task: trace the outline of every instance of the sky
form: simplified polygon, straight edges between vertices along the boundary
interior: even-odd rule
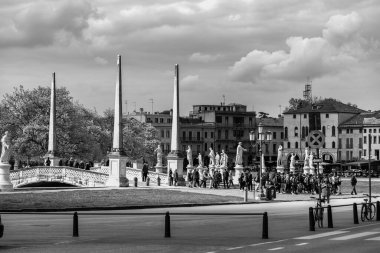
[[[22,85],[29,90],[39,86],[51,86],[52,72],[56,72],[56,87],[67,87],[74,99],[89,108],[94,108],[100,114],[114,106],[117,54],[122,55],[123,96],[124,112],[142,108],[146,111],[160,111],[171,109],[173,99],[174,65],[179,63],[180,87],[180,114],[184,116],[189,114],[194,104],[238,103],[247,105],[248,110],[262,111],[276,117],[288,104],[289,98],[302,98],[304,86],[309,78],[312,84],[312,95],[325,98],[332,97],[346,103],[350,102],[365,110],[379,110],[380,50],[380,31],[378,27],[380,12],[380,1],[372,0],[233,0],[158,0],[92,0],[39,0],[35,1],[17,0],[1,0],[0,5],[0,97],[13,91],[13,87]]]

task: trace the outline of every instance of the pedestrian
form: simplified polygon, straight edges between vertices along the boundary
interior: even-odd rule
[[[199,173],[197,169],[194,169],[193,172],[193,184],[194,188],[197,187],[201,186],[200,185],[199,183],[200,177]]]
[[[174,186],[178,186],[178,180],[179,178],[178,173],[176,168],[174,171]]]
[[[172,186],[173,184],[173,173],[171,169],[169,169],[169,186]]]
[[[147,163],[145,162],[144,162],[142,170],[142,181],[145,182],[146,182],[148,174],[149,168]]]
[[[193,181],[193,179],[192,175],[193,175],[190,169],[187,174],[188,187],[192,187]]]
[[[224,189],[227,188],[229,188],[229,180],[228,182],[229,175],[226,168],[225,170],[224,168],[223,175],[223,183]]]
[[[355,194],[356,195],[357,195],[356,188],[357,180],[355,175],[352,175],[351,180],[351,184],[352,188],[351,195]]]
[[[234,187],[233,180],[233,173],[231,169],[229,172],[228,180],[229,182],[229,187]]]
[[[336,195],[340,195],[342,194],[341,189],[341,185],[342,183],[340,174],[338,174],[335,179],[335,180],[337,187],[337,191]]]
[[[51,162],[48,156],[46,162],[45,160],[45,165],[48,166],[50,166]]]

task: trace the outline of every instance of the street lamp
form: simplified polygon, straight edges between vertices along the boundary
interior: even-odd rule
[[[263,149],[263,144],[266,144],[272,141],[272,135],[271,131],[268,131],[264,132],[263,129],[263,124],[260,122],[258,126],[258,143],[254,144],[256,141],[255,131],[251,131],[249,135],[251,143],[251,144],[254,148],[257,144],[259,147],[260,160],[259,179],[259,185],[260,193],[258,196],[259,199],[264,196],[263,190],[262,188],[261,181],[264,159],[262,155],[263,153],[262,147]]]

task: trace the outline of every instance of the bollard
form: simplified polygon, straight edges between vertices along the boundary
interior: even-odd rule
[[[4,226],[1,221],[1,214],[0,217],[0,238],[3,237],[4,230]]]
[[[246,186],[244,189],[244,202],[247,202],[248,200],[248,191]]]
[[[78,215],[76,211],[73,216],[73,237],[79,237],[78,219]]]
[[[146,186],[149,186],[150,180],[150,178],[148,176],[146,179]]]
[[[380,221],[380,201],[377,201],[376,204],[376,221]]]
[[[159,176],[157,179],[157,186],[160,186],[161,180],[161,178]]]
[[[328,218],[328,228],[333,228],[333,222],[332,213],[332,209],[330,205],[329,204],[327,208]]]
[[[354,224],[359,224],[358,215],[357,208],[357,204],[355,203],[353,203],[353,212]]]
[[[262,235],[262,239],[268,239],[268,217],[267,212],[264,212],[263,217],[263,222]]]
[[[171,237],[170,226],[170,220],[169,211],[167,211],[165,217],[165,238],[169,238]]]
[[[313,208],[311,207],[309,207],[309,231],[315,231],[315,221],[314,217]]]
[[[136,176],[134,179],[134,187],[137,187],[138,185],[138,180]]]

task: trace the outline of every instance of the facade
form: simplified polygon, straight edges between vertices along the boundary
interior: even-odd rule
[[[340,124],[365,111],[357,108],[337,101],[333,99],[326,99],[319,103],[308,105],[295,109],[291,109],[284,113],[284,154],[289,164],[291,153],[296,154],[296,160],[304,160],[305,148],[308,148],[307,137],[312,130],[320,130],[325,136],[325,142],[323,146],[319,151],[320,156],[324,162],[332,163],[342,159],[343,157],[343,145],[348,145],[349,153],[347,155],[354,156],[353,148],[359,140],[358,138],[359,130],[349,130],[347,134],[343,134],[342,128],[340,131]],[[316,155],[316,150],[311,151]],[[356,138],[355,144],[353,140],[352,139]]]

